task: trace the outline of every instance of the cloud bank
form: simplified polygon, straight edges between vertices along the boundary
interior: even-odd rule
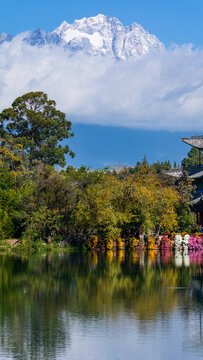
[[[9,43],[3,43],[0,47],[0,109],[10,106],[15,98],[27,92],[41,90],[47,93],[50,98],[56,100],[58,108],[67,113],[67,118],[74,123],[79,123],[120,126],[133,128],[178,131],[176,130],[199,132],[203,130],[203,51],[199,49],[194,50],[191,46],[174,47],[159,53],[146,55],[136,60],[117,62],[112,58],[98,57],[89,57],[82,54],[78,54],[71,57],[61,47],[32,47],[21,40],[26,34],[21,34]]]

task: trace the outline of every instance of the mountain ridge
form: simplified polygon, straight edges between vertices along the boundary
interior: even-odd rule
[[[131,57],[135,58],[150,52],[162,51],[164,47],[163,43],[154,35],[151,34],[140,25],[135,22],[129,26],[124,26],[119,19],[113,17],[109,17],[99,13],[97,16],[76,20],[71,24],[64,20],[61,25],[51,32],[46,32],[40,28],[33,31],[29,31],[27,36],[25,36],[24,41],[31,46],[42,46],[46,45],[53,46],[62,46],[65,50],[69,50],[70,54],[74,54],[79,52],[83,52],[88,55],[93,56],[98,55],[115,57],[113,58],[120,60],[125,60]],[[2,33],[0,36],[0,45],[5,42],[12,41],[14,37],[8,34]]]

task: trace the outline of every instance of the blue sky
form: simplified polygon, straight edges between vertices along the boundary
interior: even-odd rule
[[[156,34],[159,39],[169,46],[172,43],[182,44],[190,42],[198,46],[203,46],[203,0],[197,0],[128,0],[104,0],[100,1],[90,0],[79,0],[75,1],[61,0],[37,0],[33,1],[23,0],[0,0],[0,32],[5,32],[15,34],[29,29],[33,30],[40,27],[47,31],[51,31],[55,28],[64,20],[71,22],[78,18],[85,17],[94,16],[100,12],[106,15],[118,17],[125,25],[129,25],[133,22],[138,22],[150,32]]]
[[[190,149],[190,146],[182,142],[181,137],[187,137],[194,134],[182,131],[180,132],[155,131],[132,129],[116,127],[109,127],[93,125],[89,125],[73,124],[73,129],[75,136],[69,142],[69,147],[74,151],[77,156],[73,159],[68,158],[67,161],[68,165],[73,165],[77,167],[83,164],[93,168],[104,168],[106,165],[112,168],[116,166],[122,166],[133,167],[137,161],[142,161],[145,155],[148,162],[152,164],[155,160],[161,162],[169,159],[173,166],[175,160],[180,166],[182,160]]]
[[[0,0],[0,33],[5,32],[14,35],[23,31],[41,28],[47,31],[51,31],[60,25],[63,20],[70,22],[83,17],[95,16],[99,13],[119,18],[124,25],[129,25],[134,22],[140,23],[145,29],[154,34],[168,47],[176,43],[179,47],[174,51],[169,50],[162,58],[150,58],[141,64],[137,71],[137,64],[126,66],[121,64],[119,70],[109,63],[103,65],[106,71],[102,79],[96,70],[102,66],[99,62],[93,66],[89,64],[83,65],[83,77],[77,88],[71,88],[81,64],[67,63],[63,56],[41,51],[41,56],[28,49],[23,53],[21,47],[17,44],[15,48],[7,49],[5,53],[0,53],[0,88],[1,100],[0,107],[7,107],[16,96],[31,90],[43,90],[52,98],[56,100],[60,109],[66,112],[73,125],[75,136],[70,142],[70,148],[76,152],[77,157],[69,162],[73,165],[78,166],[86,164],[94,168],[122,164],[132,166],[146,155],[149,162],[169,160],[180,163],[182,159],[190,149],[179,138],[202,132],[203,62],[203,0],[144,0],[110,1],[104,0],[100,2],[89,0],[68,1],[42,0],[29,1],[25,0]],[[117,94],[108,89],[119,87],[119,73],[123,74],[122,81],[128,89],[130,83],[133,92],[139,91],[135,97],[135,103],[132,103],[126,113],[111,114],[111,107],[117,100]],[[90,99],[85,97],[87,91],[83,89],[82,98],[84,102],[79,102],[74,109],[75,100],[71,103],[71,91],[77,93],[81,88],[81,84],[85,84],[88,90],[92,90],[92,83],[95,88],[94,96]],[[137,112],[143,115],[142,125],[133,129],[131,114]],[[103,112],[103,104],[99,102],[101,92],[109,95],[109,107]],[[97,107],[97,113],[90,118],[82,116],[89,111],[88,105]],[[197,50],[186,48],[181,45],[192,43]],[[131,94],[121,94],[122,100],[127,102]],[[146,117],[148,106],[152,114],[151,119]],[[91,69],[93,73],[92,79],[86,78],[86,74],[90,74]],[[97,88],[97,78],[100,82],[101,87]],[[54,76],[60,86],[56,87]],[[70,81],[67,91],[67,77]],[[69,90],[66,99],[63,95]],[[78,120],[76,114],[82,114]],[[96,119],[98,113],[101,117]],[[125,128],[121,126],[126,122]]]

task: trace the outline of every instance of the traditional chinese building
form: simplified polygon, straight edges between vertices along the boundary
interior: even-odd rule
[[[199,151],[199,162],[198,166],[185,169],[189,172],[189,177],[194,180],[196,187],[196,192],[193,200],[191,204],[192,205],[192,209],[197,215],[197,221],[200,226],[203,226],[203,166],[201,163],[201,152],[203,149],[203,135],[199,136],[193,136],[189,138],[182,138],[183,141],[189,145],[198,149]]]
[[[189,138],[182,138],[182,141],[193,147],[199,149],[199,164],[195,166],[189,167],[185,169],[187,171],[189,178],[193,179],[196,189],[194,197],[192,201],[191,200],[191,205],[192,211],[196,212],[197,218],[197,222],[202,228],[203,226],[203,164],[201,164],[201,152],[203,149],[203,135],[201,136],[193,136]],[[172,169],[171,171],[165,172],[167,174],[176,178],[181,177],[183,174],[183,170],[184,169],[179,168],[177,169]]]

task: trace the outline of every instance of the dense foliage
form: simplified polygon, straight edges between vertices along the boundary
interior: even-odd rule
[[[55,102],[48,100],[45,94],[39,92],[27,94],[15,100],[11,109],[4,110],[0,116],[4,121],[4,125],[1,129],[2,136],[0,151],[0,235],[1,239],[10,238],[22,238],[23,242],[29,244],[40,241],[61,241],[69,237],[80,236],[84,239],[88,239],[92,235],[97,235],[99,240],[138,237],[141,234],[156,234],[186,229],[194,223],[187,203],[191,197],[192,185],[186,176],[176,181],[165,175],[162,170],[171,168],[170,162],[150,164],[145,160],[136,164],[135,168],[124,169],[118,173],[107,169],[101,170],[91,170],[83,166],[78,169],[69,166],[64,170],[58,170],[52,165],[57,164],[65,165],[64,153],[72,154],[67,146],[64,148],[57,142],[70,136],[71,123],[65,121],[65,115],[55,109]]]
[[[1,114],[1,119],[6,125],[6,130],[4,134],[12,136],[16,143],[20,143],[26,151],[31,167],[34,160],[39,160],[46,164],[53,165],[58,164],[65,167],[65,159],[64,155],[69,153],[72,157],[75,154],[70,150],[68,145],[62,146],[61,141],[74,135],[69,132],[71,128],[71,122],[66,120],[66,117],[64,113],[56,109],[56,102],[48,99],[47,95],[42,92],[31,92],[17,98],[13,103],[11,108],[4,109]]]
[[[199,149],[198,149],[194,147],[193,146],[187,155],[182,161],[182,166],[187,169],[189,167],[198,166],[200,162],[202,165],[203,163],[203,157],[202,153],[199,152]]]

